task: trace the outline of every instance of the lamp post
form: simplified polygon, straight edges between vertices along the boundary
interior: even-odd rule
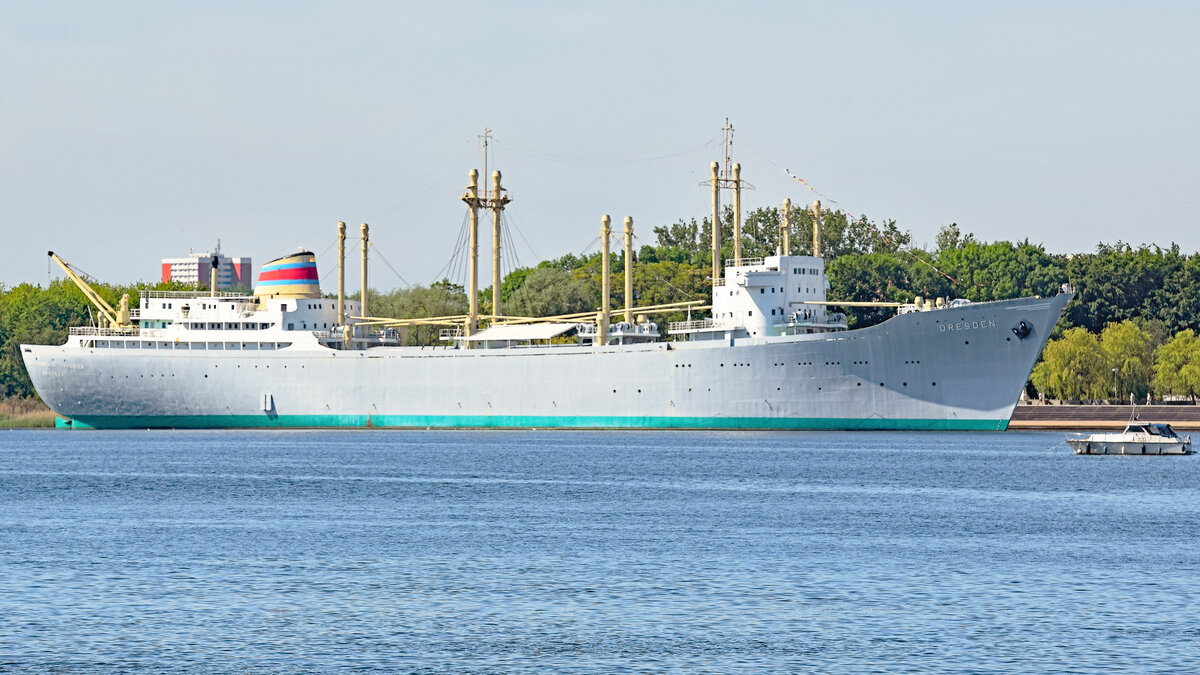
[[[1114,381],[1114,401],[1115,399],[1119,405],[1120,402],[1120,396],[1118,390],[1118,382],[1117,378],[1119,369],[1115,367],[1112,369]]]

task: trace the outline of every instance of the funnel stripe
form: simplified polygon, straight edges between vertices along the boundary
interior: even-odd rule
[[[319,279],[315,266],[308,266],[310,267],[286,270],[268,270],[260,272],[259,282],[277,280],[311,280],[315,281]]]

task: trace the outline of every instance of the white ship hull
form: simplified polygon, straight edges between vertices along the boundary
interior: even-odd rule
[[[488,349],[381,347],[364,350],[336,350],[299,337],[283,349],[194,349],[175,341],[158,342],[154,349],[102,348],[71,342],[62,346],[21,346],[27,368],[41,399],[75,426],[103,428],[350,427],[760,428],[764,429],[1005,429],[1032,367],[1071,294],[1049,298],[1028,298],[906,314],[866,329],[801,335],[603,346],[566,345]],[[1022,337],[1012,331],[1023,320],[1030,330]]]

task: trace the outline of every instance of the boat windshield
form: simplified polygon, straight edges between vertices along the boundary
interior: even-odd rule
[[[1168,438],[1177,438],[1177,435],[1169,424],[1152,424],[1147,426],[1151,434],[1161,436]]]

